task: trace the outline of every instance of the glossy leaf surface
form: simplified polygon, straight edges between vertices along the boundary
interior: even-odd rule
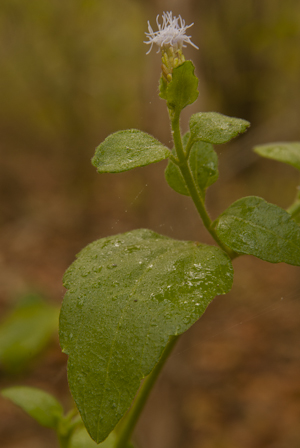
[[[256,153],[264,157],[279,161],[291,165],[299,170],[300,170],[300,142],[285,143],[279,142],[278,143],[274,143],[257,146],[253,149]]]
[[[185,61],[184,63],[173,69],[172,76],[172,81],[167,84],[162,77],[160,84],[160,96],[167,101],[168,108],[175,110],[173,111],[179,112],[187,106],[195,102],[197,98],[199,93],[197,89],[198,83],[198,78],[194,74],[195,67],[191,61]]]
[[[50,394],[40,389],[29,387],[11,387],[1,391],[2,396],[9,399],[37,421],[41,425],[51,428],[56,429],[59,422],[63,416],[63,410],[61,404]]]
[[[168,158],[170,153],[167,147],[166,147],[152,136],[144,132],[134,129],[117,132],[108,136],[96,149],[95,155],[92,160],[92,164],[96,167],[99,173],[116,173],[151,164]]]
[[[191,116],[189,124],[191,133],[194,139],[213,144],[222,144],[228,142],[239,134],[245,132],[250,125],[249,122],[241,119],[230,117],[214,112],[200,112]]]
[[[203,194],[208,186],[212,185],[218,178],[218,158],[211,144],[199,141],[193,144],[188,161],[195,183]],[[165,173],[166,180],[172,189],[181,194],[186,195],[190,195],[179,167],[170,160],[169,161]],[[185,139],[187,143],[187,139]]]
[[[12,371],[16,371],[22,368],[35,356],[43,349],[58,327],[58,321],[59,309],[48,304],[37,297],[33,296],[26,296],[20,304],[12,311],[10,315],[3,320],[0,326],[0,362],[5,369]]]
[[[65,285],[68,290],[64,298],[60,320],[60,339],[63,350],[69,355],[68,368],[69,385],[84,422],[93,439],[100,443],[106,438],[129,407],[140,385],[142,379],[150,373],[158,361],[171,335],[177,335],[188,329],[203,313],[210,302],[216,295],[229,292],[232,282],[232,266],[230,260],[220,249],[191,242],[177,241],[144,229],[140,229],[128,233],[101,239],[87,246],[65,274]]]
[[[300,228],[297,224],[286,211],[274,205],[267,202],[261,198],[252,196],[240,199],[231,205],[213,224],[220,239],[230,248],[239,253],[246,254],[250,254],[262,259],[273,263],[284,262],[293,265],[300,265]]]

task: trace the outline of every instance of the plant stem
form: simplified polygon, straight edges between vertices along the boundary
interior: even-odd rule
[[[171,122],[173,134],[173,138],[175,147],[179,161],[178,165],[184,178],[191,197],[204,224],[204,225],[213,238],[222,249],[228,254],[231,259],[236,258],[238,255],[224,244],[219,238],[212,226],[212,222],[209,216],[207,211],[202,197],[196,186],[189,166],[187,160],[187,156],[184,152],[182,142],[180,130],[179,119],[179,114],[175,113],[171,118]]]
[[[70,439],[70,434],[66,435],[62,435],[58,434],[58,437],[60,445],[61,448],[68,448],[69,443]]]
[[[300,212],[300,187],[298,187],[298,192],[295,199],[294,203],[287,209],[287,211],[293,218],[297,216]]]
[[[152,388],[155,383],[160,372],[172,350],[179,336],[174,336],[170,338],[170,339],[158,363],[150,374],[146,378],[142,385],[134,402],[132,406],[125,417],[125,420],[120,432],[119,432],[117,441],[114,448],[126,448],[129,441],[134,428],[150,393]]]
[[[298,201],[291,205],[287,210],[288,213],[293,217],[297,216],[300,212],[300,202],[298,199]]]

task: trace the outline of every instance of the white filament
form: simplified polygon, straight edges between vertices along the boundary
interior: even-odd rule
[[[176,16],[172,17],[172,12],[164,12],[162,16],[163,21],[162,25],[158,22],[159,14],[156,18],[156,21],[158,29],[159,30],[154,32],[148,20],[148,32],[145,33],[149,40],[143,43],[150,44],[150,48],[147,54],[150,52],[154,44],[158,45],[159,48],[158,53],[162,47],[170,47],[170,46],[178,48],[186,47],[185,43],[191,44],[194,48],[199,49],[191,40],[191,36],[186,36],[186,30],[191,27],[193,23],[187,26],[186,27],[185,22],[180,15],[177,18]]]

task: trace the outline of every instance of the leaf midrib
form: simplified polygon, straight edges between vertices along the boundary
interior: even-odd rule
[[[126,306],[122,310],[121,316],[120,316],[115,334],[112,342],[109,356],[107,364],[105,381],[104,382],[103,387],[104,391],[109,377],[109,367],[112,359],[113,349],[115,345],[119,332],[120,324],[128,307],[130,303],[130,300],[135,292],[141,281],[149,270],[149,265],[144,269],[144,271],[136,283],[135,283],[132,291],[128,297]],[[177,247],[176,249],[168,250],[167,246],[165,251],[165,252],[158,255],[153,259],[151,260],[149,264],[154,264],[159,258],[163,258],[164,256],[177,251],[182,248]],[[99,411],[99,415],[97,421],[97,440],[98,438],[100,418],[102,412],[105,394],[103,393],[101,401],[101,406]],[[185,247],[183,251],[187,251],[191,249],[191,247]],[[170,242],[166,242],[166,247],[168,244]],[[151,323],[152,318],[149,322]],[[149,325],[148,329],[150,327],[150,323]]]

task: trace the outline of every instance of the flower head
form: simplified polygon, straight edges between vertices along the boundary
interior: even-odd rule
[[[177,18],[176,16],[172,17],[172,12],[164,12],[162,16],[163,22],[161,25],[158,20],[159,14],[156,18],[156,22],[159,30],[154,32],[148,20],[148,32],[145,33],[149,40],[144,42],[145,43],[150,45],[150,48],[147,54],[150,52],[154,44],[158,45],[159,50],[166,50],[172,46],[175,52],[182,49],[182,47],[186,47],[186,42],[197,49],[199,48],[190,40],[191,36],[186,36],[186,30],[191,27],[193,23],[187,26],[186,27],[185,22],[180,15]]]

